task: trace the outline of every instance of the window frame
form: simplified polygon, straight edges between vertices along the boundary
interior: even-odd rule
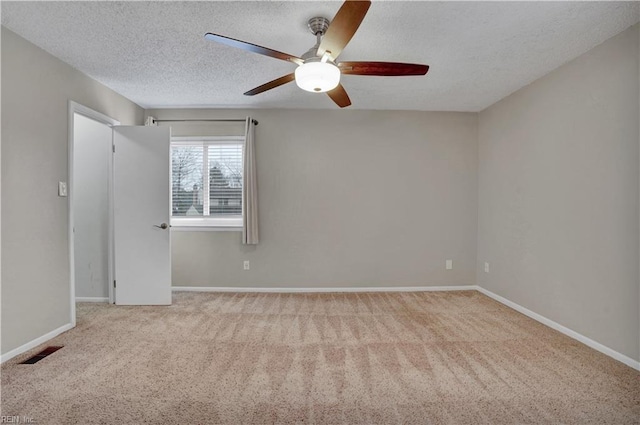
[[[215,145],[241,145],[243,168],[244,166],[244,152],[245,136],[172,136],[170,141],[171,155],[173,155],[173,146],[199,146],[203,147],[203,207],[209,207],[209,195],[205,196],[204,195],[209,193],[209,179],[204,177],[209,175],[208,150],[204,146]],[[172,210],[170,213],[170,223],[173,230],[186,231],[242,231],[243,223],[243,214],[215,217],[208,216],[186,217],[174,217]],[[170,205],[173,205],[173,162],[169,163],[170,173],[171,185],[170,198]],[[243,183],[242,191],[244,194],[244,180]],[[242,210],[244,213],[244,205]],[[205,173],[205,166],[207,169]]]

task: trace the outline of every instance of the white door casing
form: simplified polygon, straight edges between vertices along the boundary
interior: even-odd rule
[[[115,126],[113,130],[114,156],[114,217],[116,304],[123,305],[171,305],[170,221],[170,127]]]

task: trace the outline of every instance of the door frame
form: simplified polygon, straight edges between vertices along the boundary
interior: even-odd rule
[[[70,279],[70,319],[72,326],[76,326],[75,267],[74,226],[75,225],[73,204],[74,188],[74,114],[79,114],[96,121],[109,127],[120,125],[119,121],[76,102],[69,100],[68,105],[68,171],[67,192],[68,214],[68,233],[69,255]],[[112,282],[114,277],[114,265],[113,260],[114,256],[113,203],[113,155],[109,155],[108,160],[108,252],[108,282]],[[114,290],[113,285],[108,284],[109,294],[109,303],[114,303]]]

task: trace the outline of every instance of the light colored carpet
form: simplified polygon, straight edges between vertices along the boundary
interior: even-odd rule
[[[637,424],[640,420],[640,373],[540,324],[476,292],[460,292],[339,294],[242,294],[176,293],[171,307],[119,307],[103,304],[79,304],[78,327],[45,344],[66,346],[33,366],[16,364],[43,348],[39,347],[2,365],[2,414],[32,417],[39,424],[252,424],[275,423],[358,424],[543,424]]]

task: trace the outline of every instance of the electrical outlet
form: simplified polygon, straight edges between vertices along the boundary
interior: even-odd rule
[[[246,270],[250,270],[250,262],[249,260],[245,260],[243,266],[245,271]]]
[[[453,261],[451,260],[446,260],[446,270],[451,270],[453,267]]]
[[[490,267],[488,262],[485,262],[484,265],[484,271],[485,273],[489,273],[489,271]]]

